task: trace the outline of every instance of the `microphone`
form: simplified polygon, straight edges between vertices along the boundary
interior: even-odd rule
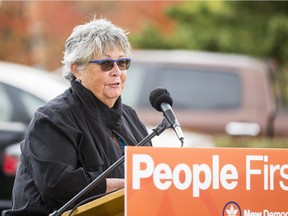
[[[182,145],[183,146],[184,141],[184,137],[179,123],[172,109],[173,101],[171,97],[169,92],[164,88],[155,88],[150,94],[150,95],[149,99],[152,106],[153,107],[158,111],[162,111],[166,119],[171,126],[174,130],[176,134]]]

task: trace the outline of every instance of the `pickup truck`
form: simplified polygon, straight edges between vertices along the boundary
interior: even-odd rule
[[[154,110],[149,103],[149,94],[154,88],[161,87],[166,88],[170,93],[173,99],[173,109],[183,129],[190,131],[213,135],[252,136],[288,138],[288,115],[281,105],[282,100],[280,95],[281,91],[273,91],[280,86],[277,83],[270,66],[265,61],[248,56],[241,55],[194,51],[174,50],[135,50],[132,54],[132,60],[130,69],[128,71],[128,78],[123,96],[123,101],[135,108],[141,119],[145,124],[154,125],[160,122],[163,117],[160,113]]]

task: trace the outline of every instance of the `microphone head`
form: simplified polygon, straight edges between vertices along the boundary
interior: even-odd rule
[[[150,94],[150,95],[149,99],[151,104],[156,110],[161,111],[161,104],[164,103],[168,103],[172,108],[173,102],[173,101],[171,97],[169,92],[164,88],[155,88]]]

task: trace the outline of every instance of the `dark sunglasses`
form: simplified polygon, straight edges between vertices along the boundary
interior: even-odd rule
[[[110,59],[94,60],[89,61],[89,63],[95,63],[99,65],[102,71],[108,71],[112,70],[114,66],[114,62],[116,62],[117,65],[121,71],[129,69],[131,60],[130,58],[121,58],[117,60]]]

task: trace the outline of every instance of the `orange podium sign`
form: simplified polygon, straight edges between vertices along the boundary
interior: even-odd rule
[[[125,216],[132,216],[217,216],[288,216],[288,150],[282,149],[206,148],[160,148],[138,147],[126,147],[125,160],[126,173],[125,200]]]

